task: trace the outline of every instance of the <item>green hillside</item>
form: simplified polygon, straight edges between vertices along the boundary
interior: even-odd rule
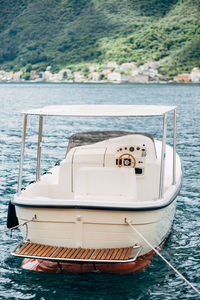
[[[0,69],[18,71],[21,67],[31,64],[33,69],[43,70],[50,64],[54,71],[70,65],[79,65],[85,63],[103,64],[109,61],[115,61],[120,63],[136,61],[140,64],[144,63],[151,59],[161,61],[160,73],[174,75],[181,72],[189,71],[195,66],[200,67],[200,0],[194,0],[12,0],[6,1],[0,0]]]

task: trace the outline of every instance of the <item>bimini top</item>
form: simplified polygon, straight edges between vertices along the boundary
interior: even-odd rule
[[[155,116],[159,116],[176,109],[176,106],[142,105],[57,105],[55,106],[46,106],[42,108],[23,111],[22,113],[30,115],[54,116],[68,116],[91,117],[122,117],[127,116],[131,117],[132,116],[136,117]]]

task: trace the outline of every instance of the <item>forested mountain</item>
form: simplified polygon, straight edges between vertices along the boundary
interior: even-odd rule
[[[0,69],[12,70],[16,71],[23,67],[31,64],[32,69],[43,70],[50,64],[54,71],[67,66],[84,64],[103,64],[109,61],[115,61],[120,64],[125,62],[136,61],[139,65],[152,59],[161,61],[160,73],[174,75],[181,72],[191,71],[192,67],[200,67],[200,0],[8,0],[10,1],[0,0]]]

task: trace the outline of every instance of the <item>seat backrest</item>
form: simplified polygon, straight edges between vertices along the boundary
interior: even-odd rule
[[[103,201],[126,202],[137,201],[136,179],[135,174],[135,170],[128,168],[116,168],[94,167],[81,167],[75,176],[77,176],[76,181],[74,193],[75,199],[78,199]]]

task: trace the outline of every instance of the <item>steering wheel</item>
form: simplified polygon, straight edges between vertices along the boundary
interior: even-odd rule
[[[135,168],[136,164],[136,160],[134,156],[132,154],[128,153],[123,153],[118,159],[118,167],[121,168],[122,166],[122,164],[120,164],[120,160],[125,156],[128,156],[127,160],[128,160],[130,156],[131,159],[132,160],[127,162],[130,163],[131,166],[131,163],[133,163],[133,168]],[[129,166],[127,163],[127,165],[125,164],[125,166]],[[125,160],[123,161],[125,162]]]

